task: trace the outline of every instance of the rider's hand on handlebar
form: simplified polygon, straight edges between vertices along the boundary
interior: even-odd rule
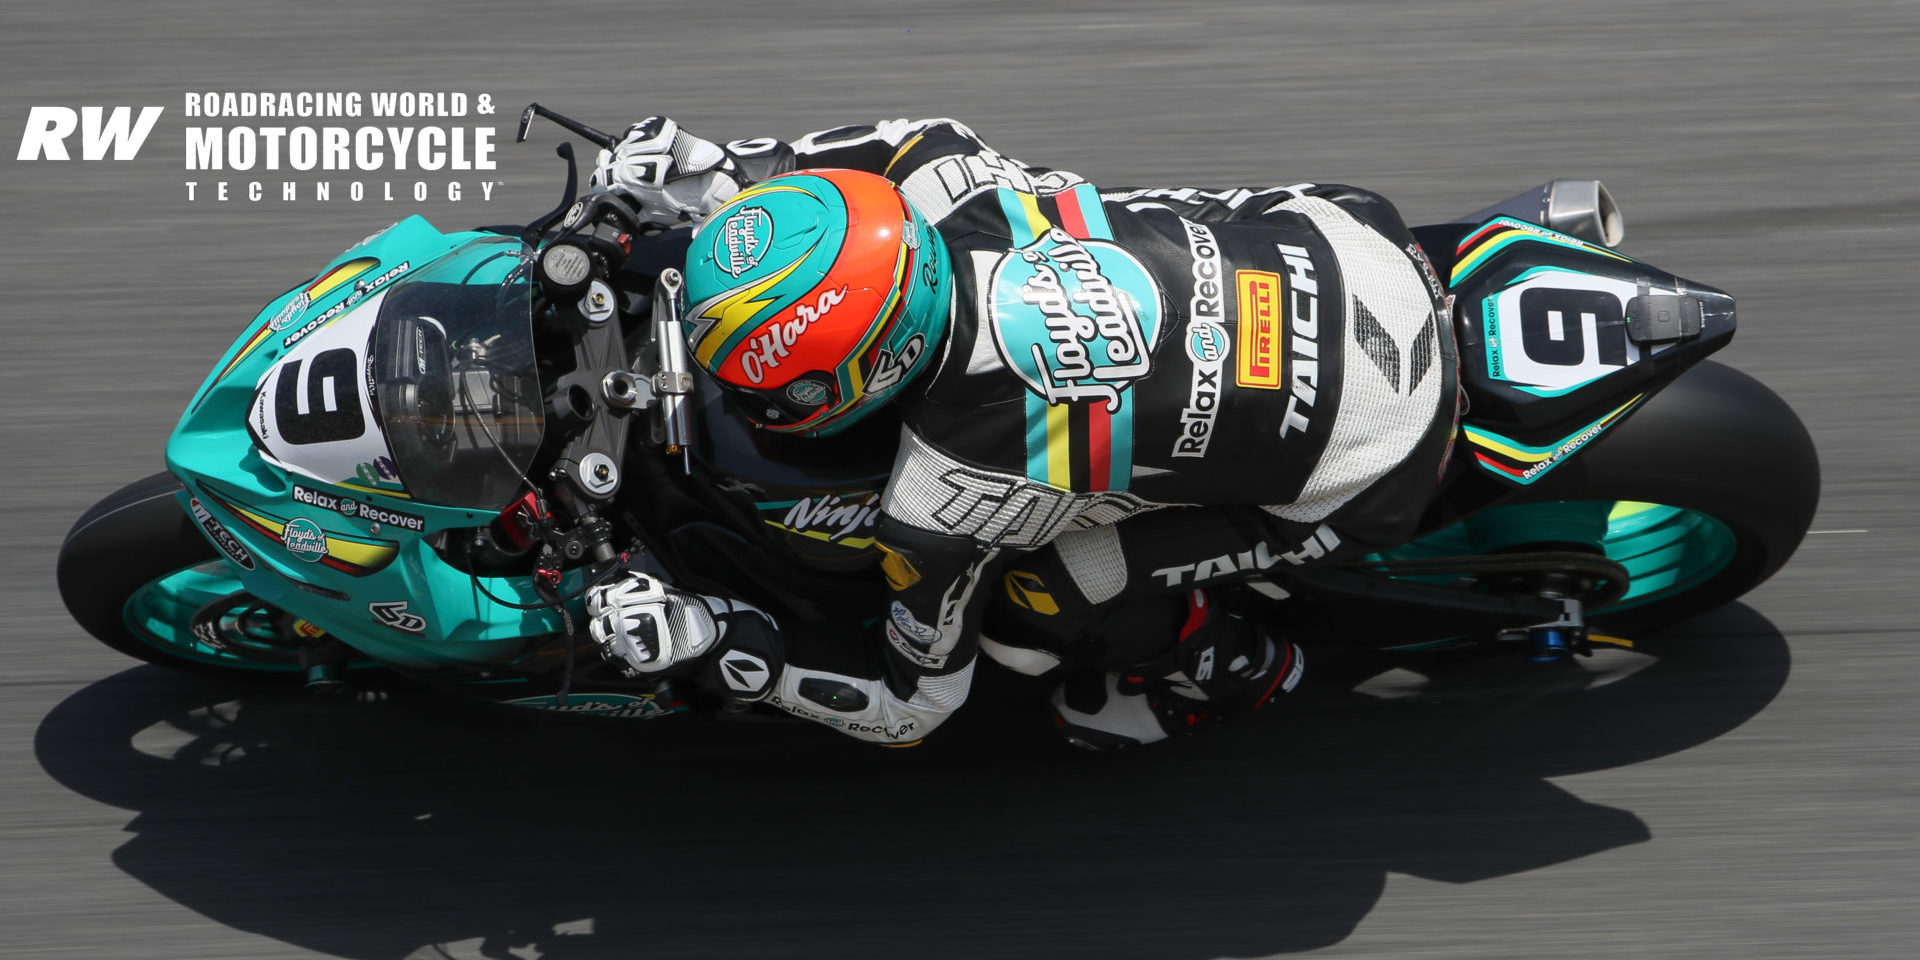
[[[711,652],[720,633],[712,613],[699,596],[668,587],[659,578],[629,571],[610,583],[594,587],[587,594],[588,629],[603,658],[624,668],[629,676],[660,673],[680,664],[694,661]]]
[[[589,185],[621,192],[637,200],[646,222],[668,225],[699,221],[739,191],[744,184],[731,157],[719,145],[683,131],[676,122],[664,117],[650,117],[630,127],[623,140],[611,150],[600,150]]]

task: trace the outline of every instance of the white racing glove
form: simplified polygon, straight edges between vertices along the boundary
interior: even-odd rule
[[[696,660],[711,652],[722,631],[702,596],[670,588],[657,578],[629,571],[613,582],[594,587],[587,594],[588,629],[603,658],[623,667],[628,677],[662,672],[676,665]]]
[[[671,119],[652,116],[630,127],[623,140],[612,149],[599,151],[589,185],[622,193],[637,200],[645,221],[669,226],[699,221],[740,191],[744,183],[737,165],[720,145],[685,132]]]

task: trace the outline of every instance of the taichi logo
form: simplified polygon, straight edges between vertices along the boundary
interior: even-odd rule
[[[113,161],[134,160],[164,109],[158,106],[142,107],[136,119],[130,106],[116,106],[108,113],[104,106],[84,106],[78,109],[60,106],[32,106],[29,112],[16,159],[20,161],[47,160],[65,161],[72,159],[66,141],[79,133],[81,159],[90,161],[103,160],[111,149]]]

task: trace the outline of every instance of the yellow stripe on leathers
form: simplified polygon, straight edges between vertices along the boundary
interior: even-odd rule
[[[915,135],[904,143],[889,160],[883,171],[883,175],[890,174],[893,168],[911,149],[919,144],[924,139],[925,133]]]
[[[1062,404],[1051,404],[1046,409],[1047,464],[1049,483],[1061,489],[1070,489],[1071,481],[1069,406]]]
[[[1052,226],[1051,222],[1047,220],[1038,208],[1037,198],[1034,194],[1017,193],[1018,201],[1026,215],[1028,227],[1036,238],[1048,231]]]

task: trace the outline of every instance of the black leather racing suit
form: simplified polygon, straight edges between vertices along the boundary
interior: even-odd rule
[[[873,742],[907,743],[926,735],[966,699],[975,665],[983,607],[995,589],[1035,612],[1026,625],[1046,633],[1045,607],[1062,614],[1059,637],[1083,631],[1127,594],[1170,594],[1403,540],[1434,493],[1455,417],[1456,375],[1451,325],[1436,310],[1444,291],[1392,206],[1374,194],[1344,186],[1099,191],[1074,174],[1030,167],[994,151],[957,121],[934,120],[836,128],[794,142],[734,141],[727,150],[760,177],[794,167],[847,167],[886,175],[938,230],[951,251],[956,290],[950,329],[932,367],[900,399],[904,430],[877,533],[892,597],[866,670],[812,668],[796,649],[777,670],[766,702]],[[1012,646],[1046,646],[1047,637],[997,637]]]

